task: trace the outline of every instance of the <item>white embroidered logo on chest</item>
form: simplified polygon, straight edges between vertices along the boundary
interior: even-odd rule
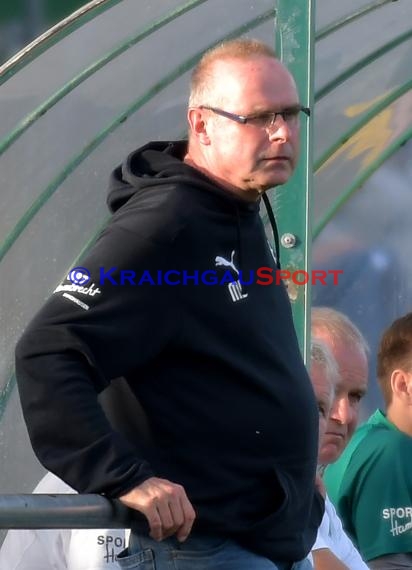
[[[242,285],[240,280],[236,280],[227,284],[228,289],[233,302],[239,301],[248,297],[248,293],[243,293],[242,289]],[[231,257],[230,261],[222,256],[215,256],[215,266],[217,267],[222,266],[230,268],[235,272],[239,278],[240,273],[235,264],[234,263],[235,249],[231,253]]]

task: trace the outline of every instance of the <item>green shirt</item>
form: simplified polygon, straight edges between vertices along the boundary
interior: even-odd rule
[[[387,419],[383,412],[377,410],[366,423],[359,427],[339,460],[327,468],[324,478],[328,493],[338,512],[345,528],[356,544],[363,558],[367,561],[386,554],[412,552],[412,438],[399,430]]]

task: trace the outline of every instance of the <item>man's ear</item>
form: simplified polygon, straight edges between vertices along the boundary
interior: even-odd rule
[[[406,402],[412,402],[412,374],[405,371],[401,369],[395,369],[391,375],[391,388],[393,393],[397,398],[402,400]]]
[[[206,145],[210,145],[210,138],[208,132],[208,126],[207,119],[205,115],[205,110],[198,108],[189,108],[187,116],[190,129],[192,137],[196,138],[200,144]]]
[[[412,406],[412,373],[407,373],[407,392],[409,399],[409,404],[411,404]]]

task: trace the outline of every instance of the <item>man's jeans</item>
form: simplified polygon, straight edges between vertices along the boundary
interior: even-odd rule
[[[173,537],[157,542],[150,538],[131,533],[129,548],[120,553],[117,560],[120,568],[127,570],[311,570],[312,566],[307,559],[293,564],[287,564],[283,562],[275,563],[244,549],[233,541],[217,537],[203,536],[189,537],[185,542],[180,543]]]

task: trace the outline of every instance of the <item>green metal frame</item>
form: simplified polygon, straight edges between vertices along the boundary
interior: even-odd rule
[[[122,1],[123,0],[93,0],[84,6],[51,28],[24,48],[0,67],[0,86],[19,70],[27,65],[48,49],[60,41],[65,37],[106,10]]]
[[[320,40],[326,37],[341,28],[366,15],[374,10],[379,8],[386,4],[393,2],[395,0],[374,0],[368,5],[363,7],[347,16],[340,19],[323,28],[316,33],[316,41]]]
[[[280,190],[274,190],[278,193],[274,202],[276,206],[280,237],[290,234],[296,237],[296,244],[290,248],[281,247],[281,257],[282,267],[291,271],[298,270],[310,271],[311,246],[311,202],[313,182],[312,168],[313,132],[313,112],[312,117],[302,124],[301,143],[301,158],[297,169],[291,181]],[[280,57],[295,77],[302,102],[313,110],[315,18],[315,0],[309,0],[305,2],[293,3],[289,0],[279,0],[277,14],[277,26],[276,49]],[[295,325],[303,356],[306,362],[308,353],[311,290],[309,281],[308,285],[296,286],[292,283],[289,284],[288,291],[291,298]]]
[[[179,17],[208,0],[192,0],[188,3],[164,17],[154,22],[136,34],[128,38],[113,50],[84,70],[68,82],[39,106],[35,110],[20,121],[16,128],[11,131],[0,143],[0,155],[8,149],[27,129],[74,89],[89,78],[103,67],[118,57],[131,47],[139,43],[149,36]]]
[[[334,89],[348,79],[363,69],[372,62],[376,60],[383,55],[409,40],[412,36],[412,29],[388,42],[347,68],[340,74],[316,92],[315,99],[317,101],[324,97]]]
[[[56,191],[69,174],[75,170],[105,139],[111,133],[157,94],[193,67],[205,50],[202,50],[189,58],[165,76],[142,96],[118,115],[112,122],[95,137],[75,156],[67,163],[65,167],[36,199],[17,222],[0,246],[0,262],[33,218]],[[21,121],[20,125],[14,132],[12,141],[8,138],[0,146],[0,155],[24,132],[27,121],[33,122],[38,119],[54,104],[63,97],[62,92],[66,90],[65,95],[71,90],[66,86],[47,101],[47,109],[44,104],[32,114]],[[223,40],[236,37],[274,17],[275,12],[271,10],[235,29],[229,34],[210,44],[207,49],[212,47]],[[83,81],[87,78],[83,73],[79,75]]]
[[[397,150],[405,143],[412,138],[412,127],[408,129],[391,144],[380,154],[376,160],[360,173],[335,202],[324,216],[321,221],[316,224],[313,233],[313,239],[317,239],[316,238],[328,223],[337,213],[354,193],[359,190],[369,177]]]
[[[315,163],[314,166],[315,171],[318,171],[343,145],[363,127],[372,120],[376,116],[391,105],[396,100],[412,89],[412,79],[390,92],[369,108],[368,111],[361,115],[360,119],[353,124],[350,129],[341,134],[334,144],[329,147]]]

